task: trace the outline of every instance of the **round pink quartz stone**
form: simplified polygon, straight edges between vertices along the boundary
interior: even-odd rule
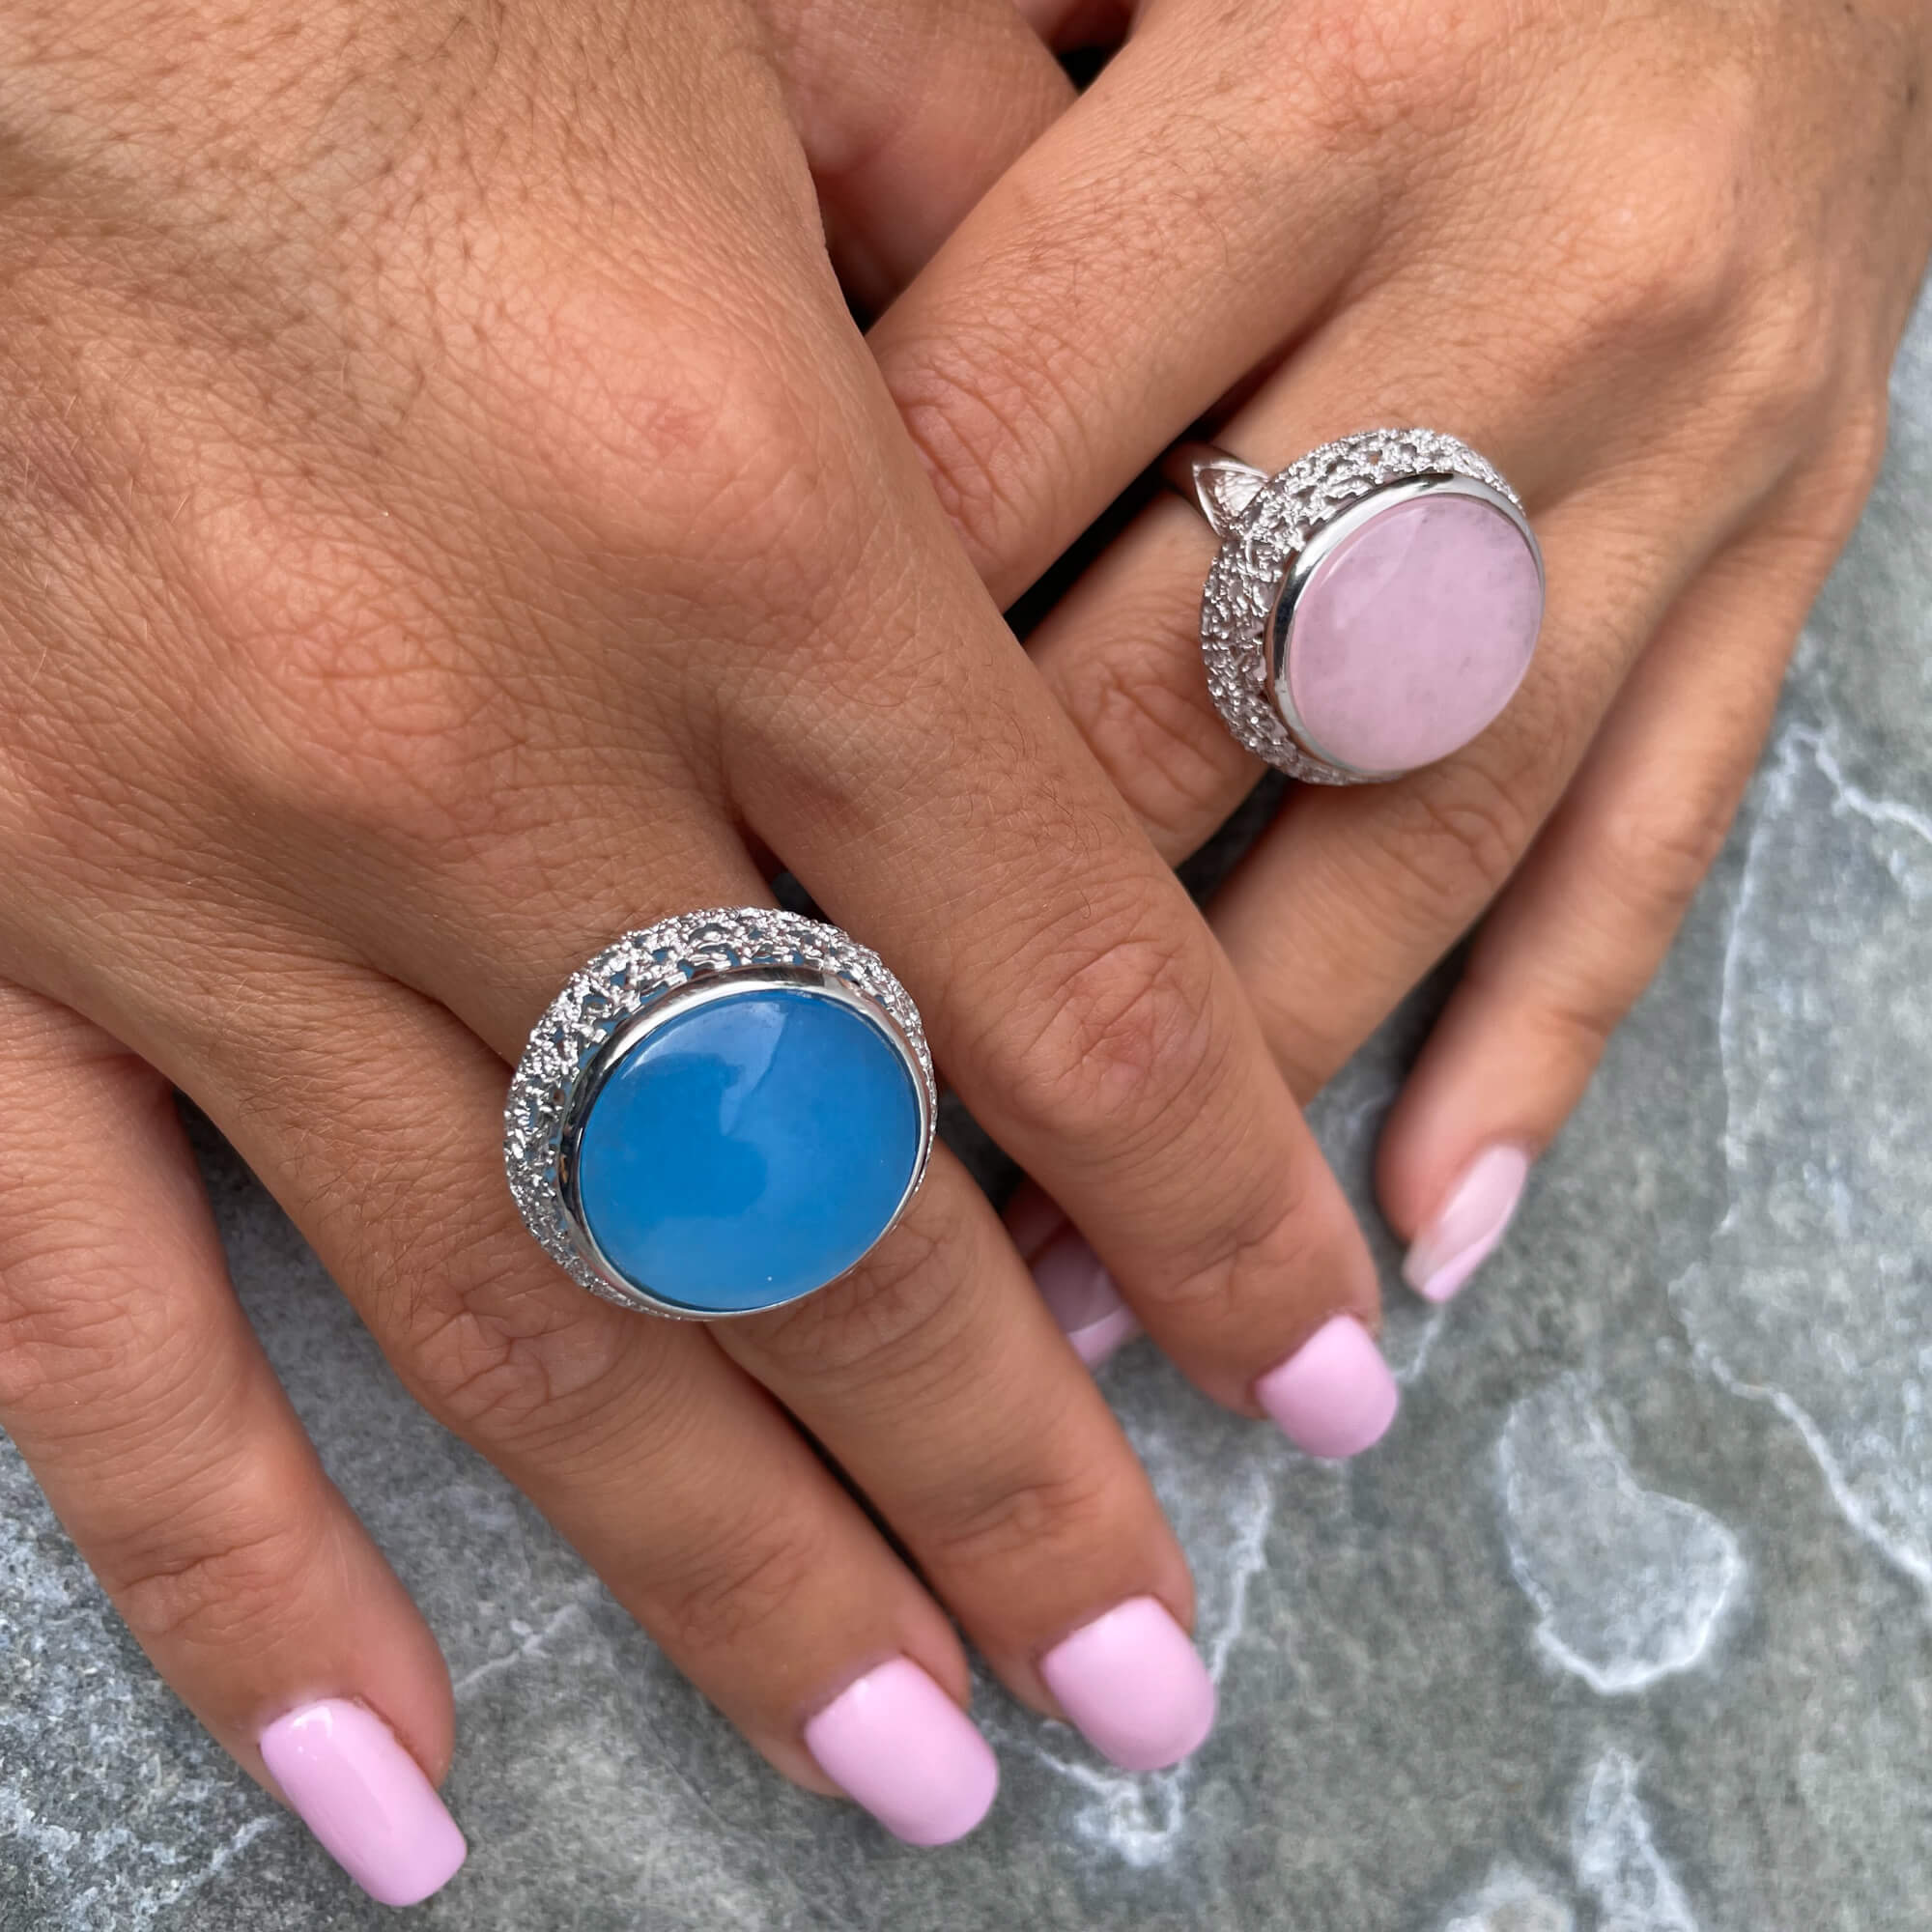
[[[1541,617],[1542,592],[1536,558],[1517,526],[1500,511],[1468,497],[1441,494],[1390,505],[1343,541],[1313,570],[1293,608],[1287,657],[1288,694],[1312,748],[1332,761],[1368,773],[1394,774],[1433,763],[1474,738],[1506,706],[1529,665]]]

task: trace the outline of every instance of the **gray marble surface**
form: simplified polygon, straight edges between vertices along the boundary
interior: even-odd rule
[[[428,1926],[768,1932],[1224,1927],[1325,1932],[1868,1932],[1932,1923],[1932,303],[1897,366],[1892,451],[1879,495],[1813,618],[1747,810],[1659,982],[1613,1044],[1595,1089],[1539,1173],[1512,1241],[1460,1306],[1432,1313],[1390,1285],[1389,1343],[1407,1399],[1394,1437],[1356,1466],[1323,1467],[1202,1403],[1142,1344],[1105,1380],[1172,1511],[1201,1577],[1200,1638],[1223,1691],[1222,1724],[1193,1763],[1161,1776],[1118,1776],[982,1683],[977,1702],[1005,1765],[1003,1797],[979,1836],[937,1855],[899,1849],[858,1814],[791,1792],[685,1687],[517,1494],[415,1411],[277,1210],[217,1148],[208,1160],[240,1290],[335,1477],[390,1554],[442,1640],[456,1684],[461,1743],[448,1797],[474,1848],[467,1871],[419,1915]],[[0,1925],[7,1932],[316,1932],[383,1922],[298,1828],[213,1748],[154,1678],[0,1438]],[[1320,1130],[1360,1199],[1378,1120],[1426,1014],[1426,992],[1321,1099]]]

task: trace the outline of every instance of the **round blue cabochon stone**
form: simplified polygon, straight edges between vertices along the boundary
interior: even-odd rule
[[[626,1054],[597,1092],[578,1145],[578,1198],[583,1221],[611,1265],[658,1299],[703,1314],[777,1306],[819,1288],[857,1263],[889,1225],[914,1174],[922,1145],[918,1089],[901,1054],[880,1027],[840,1001],[806,988],[758,987],[675,1013]]]

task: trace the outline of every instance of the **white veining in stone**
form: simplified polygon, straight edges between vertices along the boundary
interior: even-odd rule
[[[1552,1660],[1606,1696],[1635,1691],[1702,1659],[1746,1573],[1737,1539],[1723,1523],[1696,1505],[1641,1488],[1575,1377],[1567,1377],[1512,1406],[1498,1447],[1507,1546],[1513,1574],[1538,1612],[1537,1641]]]
[[[1192,1392],[1143,1345],[1108,1373],[1202,1580],[1203,1654],[1224,1674],[1222,1724],[1193,1766],[1127,1779],[981,1685],[1008,1785],[988,1828],[937,1856],[898,1846],[852,1808],[792,1791],[706,1705],[497,1474],[424,1420],[317,1265],[231,1156],[208,1150],[217,1213],[241,1295],[330,1471],[423,1606],[463,1689],[449,1790],[473,1852],[462,1878],[410,1917],[431,1932],[1888,1932],[1932,1888],[1927,1619],[1841,1526],[1835,1503],[1904,1573],[1932,1548],[1909,1406],[1923,1318],[1932,1149],[1887,1141],[1896,1094],[1926,1119],[1925,821],[1932,814],[1932,300],[1907,344],[1888,472],[1800,657],[1787,718],[1715,893],[1610,1052],[1590,1097],[1546,1161],[1538,1205],[1489,1293],[1443,1315],[1392,1293],[1389,1358],[1412,1384],[1403,1421],[1374,1455],[1336,1472],[1297,1458]],[[6,1442],[0,1441],[0,1927],[6,1932],[373,1932],[383,1915],[203,1737],[117,1624]],[[1690,1463],[1759,1574],[1750,1643],[1717,1644],[1695,1675],[1612,1705],[1524,1643],[1524,1599],[1493,1560],[1498,1509],[1491,1459],[1511,1405],[1581,1362],[1616,1391],[1645,1479]],[[1346,1070],[1310,1112],[1387,1260],[1369,1179],[1381,1101],[1424,1035],[1427,997]],[[1709,1278],[1656,1292],[1702,1240]]]
[[[1932,1590],[1932,1207],[1922,1183],[1932,1068],[1932,824],[1911,804],[1873,796],[1848,780],[1826,734],[1796,725],[1784,731],[1764,778],[1724,962],[1719,1026],[1727,1113],[1723,1143],[1729,1200],[1707,1259],[1673,1284],[1673,1300],[1701,1358],[1726,1387],[1774,1406],[1799,1430],[1849,1523],[1900,1570]]]
[[[567,1633],[582,1630],[588,1624],[588,1605],[604,1595],[604,1585],[593,1576],[585,1576],[571,1598],[535,1629],[515,1618],[508,1623],[509,1633],[516,1641],[514,1649],[483,1660],[452,1682],[452,1695],[460,1702],[487,1681],[515,1669],[519,1664],[547,1656],[555,1640]]]
[[[256,1786],[240,1779],[226,1758],[198,1728],[163,1743],[154,1737],[173,1699],[133,1654],[103,1593],[84,1575],[71,1587],[62,1568],[46,1560],[66,1540],[19,1462],[0,1456],[0,1909],[12,1896],[4,1875],[14,1860],[31,1861],[63,1902],[46,1932],[147,1932],[257,1839],[290,1821]],[[66,1758],[90,1804],[73,1816],[99,1817],[103,1797],[111,1824],[79,1831],[63,1821],[70,1796],[43,1769]],[[147,1736],[146,1748],[129,1749],[130,1741]]]
[[[1612,1749],[1603,1753],[1581,1796],[1573,1829],[1572,1849],[1578,1885],[1596,1898],[1599,1911],[1596,1932],[1699,1932],[1698,1923],[1683,1889],[1654,1842],[1651,1826],[1636,1797],[1637,1768],[1623,1751]]]
[[[1441,1927],[1441,1932],[1575,1932],[1575,1916],[1571,1907],[1513,1866],[1497,1865],[1475,1893],[1463,1901]]]

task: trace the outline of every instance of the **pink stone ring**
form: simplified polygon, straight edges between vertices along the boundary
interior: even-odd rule
[[[1272,477],[1209,443],[1183,443],[1169,455],[1165,478],[1201,510],[1222,544],[1204,589],[1200,634],[1210,694],[1233,734],[1260,758],[1300,780],[1336,784],[1383,781],[1435,762],[1472,740],[1506,707],[1529,667],[1543,611],[1544,577],[1540,549],[1514,490],[1486,460],[1454,438],[1423,429],[1379,429],[1324,444]]]

